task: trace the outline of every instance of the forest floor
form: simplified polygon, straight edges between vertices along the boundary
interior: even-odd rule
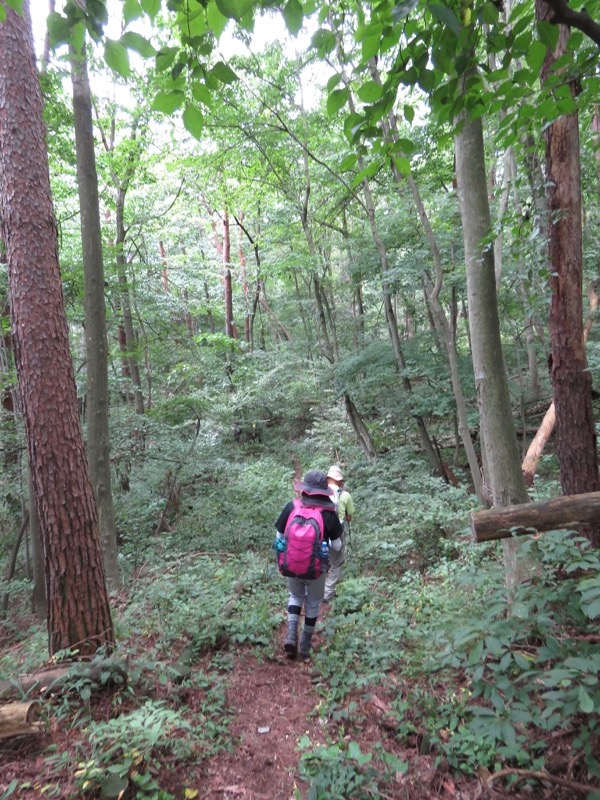
[[[433,755],[421,752],[421,742],[397,739],[384,692],[373,687],[367,692],[357,692],[351,714],[342,723],[322,716],[318,709],[327,690],[312,660],[289,660],[282,650],[284,623],[270,646],[261,650],[243,646],[236,648],[226,680],[226,707],[230,718],[228,729],[232,746],[209,757],[184,762],[164,760],[155,775],[162,788],[180,800],[298,800],[313,797],[341,800],[357,798],[380,798],[384,800],[499,800],[503,798],[549,798],[563,800],[579,796],[560,786],[525,787],[521,793],[488,784],[484,777],[458,775],[437,764]],[[0,800],[52,797],[62,800],[100,797],[98,791],[85,792],[77,786],[73,768],[77,761],[78,743],[84,734],[76,723],[50,711],[43,734],[0,740]],[[356,742],[362,753],[371,753],[379,743],[409,766],[407,772],[400,772],[376,794],[362,790],[312,794],[299,772],[300,740],[306,737],[310,740],[311,749],[343,740]],[[174,687],[156,679],[156,696],[168,699],[170,690],[190,710],[201,708],[203,689],[189,686]],[[108,719],[116,713],[110,691],[92,698],[91,711],[94,720]],[[49,749],[64,759],[61,765],[48,762]],[[114,795],[115,800],[128,800],[136,796],[127,791]],[[317,628],[314,639],[316,652],[324,645]],[[202,662],[194,664],[194,670],[203,668]]]

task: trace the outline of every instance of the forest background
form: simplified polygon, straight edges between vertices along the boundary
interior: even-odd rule
[[[567,28],[529,4],[387,5],[286,4],[281,11],[292,38],[258,46],[250,33],[275,27],[273,11],[261,16],[250,1],[201,4],[125,2],[114,33],[104,34],[104,4],[68,5],[49,18],[54,50],[42,48],[40,74],[72,375],[98,508],[99,588],[57,603],[61,546],[51,525],[50,450],[70,458],[62,440],[42,442],[27,394],[27,366],[11,357],[19,297],[10,221],[4,221],[5,245],[1,515],[3,571],[2,676],[39,668],[48,637],[53,664],[84,655],[100,670],[70,673],[65,692],[44,710],[51,727],[73,736],[63,755],[34,745],[20,761],[44,765],[38,778],[6,769],[2,795],[194,797],[204,764],[232,743],[224,688],[241,651],[277,663],[286,594],[271,552],[274,520],[302,472],[341,463],[357,507],[346,573],[332,612],[323,622],[313,665],[324,742],[299,737],[295,790],[313,797],[505,796],[593,796],[600,776],[598,753],[600,581],[595,527],[482,545],[472,541],[470,511],[599,490],[591,385],[599,354],[595,329],[598,192],[596,31]],[[553,180],[552,136],[566,119],[570,159],[562,181]],[[89,613],[107,587],[110,593],[99,650]],[[379,741],[361,739],[373,696],[379,704]],[[529,448],[554,405],[560,434],[546,428],[544,449]],[[85,153],[78,113],[86,102],[94,147]],[[54,361],[41,359],[53,392],[64,385]],[[99,703],[97,693],[127,673],[127,685]],[[106,435],[93,429],[102,412],[102,370],[106,379]],[[579,299],[563,316],[555,298],[564,293]],[[181,701],[184,689],[202,699],[200,708]],[[568,182],[571,206],[555,202]],[[97,246],[87,238],[97,215]],[[3,178],[3,209],[11,207]],[[1,175],[10,171],[5,147]]]

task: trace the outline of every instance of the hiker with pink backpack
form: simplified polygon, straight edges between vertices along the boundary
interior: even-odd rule
[[[329,566],[329,549],[335,552],[341,550],[343,529],[336,512],[332,489],[328,486],[326,473],[316,470],[308,471],[303,480],[293,485],[299,496],[285,505],[275,524],[277,534],[274,546],[280,573],[287,577],[289,594],[287,609],[288,625],[283,648],[290,658],[295,658],[298,652],[299,619],[303,606],[305,619],[300,644],[300,656],[306,658],[310,655],[311,643],[325,589],[325,583]]]

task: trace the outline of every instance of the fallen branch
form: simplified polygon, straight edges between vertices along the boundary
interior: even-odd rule
[[[530,778],[540,781],[544,781],[562,786],[568,788],[585,795],[591,794],[594,790],[593,786],[583,784],[567,779],[552,775],[544,770],[540,771],[521,769],[504,769],[493,774],[487,779],[487,783],[490,784],[505,777],[512,776],[517,776],[517,783]]]

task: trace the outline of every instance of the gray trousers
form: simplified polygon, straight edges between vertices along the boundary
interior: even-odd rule
[[[342,575],[342,568],[346,560],[346,541],[345,543],[346,531],[342,537],[342,548],[338,551],[330,550],[330,569],[327,574],[324,597],[325,600],[331,600],[335,595],[335,588]]]
[[[323,600],[326,576],[326,574],[322,574],[318,579],[309,580],[287,577],[287,582],[289,593],[288,607],[293,606],[304,607],[305,618],[311,619],[318,617],[321,601]]]

